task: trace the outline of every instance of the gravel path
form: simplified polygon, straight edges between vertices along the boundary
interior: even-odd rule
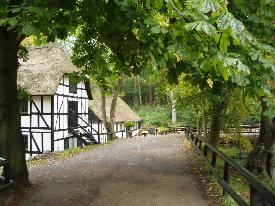
[[[69,160],[59,163],[54,163],[47,166],[39,166],[35,167],[30,170],[30,177],[32,182],[38,182],[42,187],[20,205],[25,206],[130,206],[206,206],[207,202],[203,198],[197,188],[197,183],[191,174],[192,166],[191,160],[192,153],[188,145],[184,144],[181,138],[176,135],[167,135],[165,136],[151,136],[118,140],[111,144],[103,145],[90,151],[78,155]]]

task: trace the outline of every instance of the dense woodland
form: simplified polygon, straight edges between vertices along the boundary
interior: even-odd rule
[[[130,105],[143,117],[144,121],[143,125],[146,126],[156,126],[154,127],[173,125],[172,120],[172,108],[171,91],[168,84],[166,85],[161,82],[153,75],[148,78],[147,74],[143,77],[141,76],[125,77],[123,81],[120,96]],[[228,128],[232,127],[236,127],[243,124],[250,125],[255,125],[260,124],[260,105],[257,99],[249,98],[250,97],[240,98],[241,92],[235,92],[231,99],[229,109],[226,111],[223,126]],[[187,89],[188,85],[183,84],[178,86],[174,89],[176,94],[175,99],[177,100],[176,111],[177,118],[176,125],[189,125],[197,128],[197,120],[201,115],[194,105],[190,101],[191,98],[196,98],[196,96],[192,94],[192,90],[195,90],[196,88],[189,87],[191,94],[186,93],[188,91],[181,91]],[[210,118],[208,110],[206,112],[206,119]]]
[[[28,1],[20,0],[0,0],[0,145],[2,149],[2,155],[10,161],[12,178],[18,183],[29,184],[28,175],[24,154],[24,144],[20,134],[16,77],[18,66],[18,58],[27,58],[27,51],[23,44],[25,40],[41,44],[61,39],[67,44],[72,46],[71,57],[74,64],[83,69],[81,73],[75,74],[75,78],[92,80],[101,88],[103,107],[105,95],[113,95],[113,100],[110,123],[105,117],[104,124],[111,134],[117,95],[121,96],[141,114],[145,109],[160,108],[155,113],[167,113],[169,120],[154,117],[152,126],[166,126],[172,124],[189,124],[198,127],[198,131],[204,131],[204,138],[217,147],[219,143],[221,130],[226,126],[237,126],[245,123],[249,124],[260,123],[260,133],[251,151],[246,165],[249,170],[256,173],[266,171],[271,177],[275,177],[274,104],[274,21],[274,1],[235,0],[231,1],[209,0],[189,0],[185,1],[175,0],[119,0],[113,1],[99,0],[63,1],[47,0]],[[210,131],[206,132],[208,126]]]

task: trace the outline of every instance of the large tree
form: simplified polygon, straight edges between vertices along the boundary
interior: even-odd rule
[[[230,92],[230,88],[238,86],[245,87],[252,84],[258,89],[262,89],[266,84],[257,80],[257,73],[253,72],[255,61],[266,68],[263,73],[270,79],[270,72],[273,65],[264,53],[272,54],[273,49],[260,43],[246,28],[242,22],[235,18],[233,14],[228,10],[228,5],[227,1],[210,0],[189,0],[184,2],[176,0],[169,0],[165,1],[161,0],[152,1],[132,0],[123,0],[119,1],[96,1],[99,6],[96,15],[92,15],[87,12],[82,12],[85,27],[88,25],[89,30],[83,30],[87,34],[96,36],[97,41],[103,42],[109,47],[122,63],[127,62],[133,69],[137,69],[136,59],[148,55],[151,61],[159,68],[164,68],[168,69],[167,78],[177,81],[177,77],[182,73],[189,74],[193,84],[203,86],[207,82],[211,87],[210,92],[212,95],[211,102],[214,109],[212,115],[210,134],[210,139],[213,144],[217,146],[221,127],[221,118],[222,114],[226,109],[226,104],[227,100],[224,94]],[[89,8],[95,1],[83,1],[84,8]],[[88,22],[98,22],[94,25]],[[268,93],[268,89],[263,91]],[[260,54],[261,58],[257,58]]]
[[[141,58],[141,53],[144,53],[145,48],[143,42],[139,41],[134,33],[135,25],[139,17],[131,14],[131,12],[123,10],[115,1],[105,1],[85,0],[80,3],[81,10],[79,10],[79,29],[76,35],[77,39],[74,46],[72,59],[75,64],[83,68],[82,73],[93,78],[99,87],[101,87],[102,99],[102,111],[104,115],[104,123],[108,133],[114,136],[114,118],[116,101],[118,96],[121,85],[121,77],[124,75],[129,75],[136,74],[140,71],[139,62],[146,60]],[[110,121],[107,121],[107,117],[105,107],[105,95],[108,94],[108,90],[113,93],[110,114]],[[111,82],[115,82],[115,86],[109,83]],[[89,12],[92,8],[93,12]]]
[[[48,41],[54,41],[55,37],[64,38],[69,30],[74,21],[71,13],[75,7],[75,1],[67,0],[60,1],[50,0],[45,1],[43,0],[30,1],[22,0],[1,0],[0,3],[0,123],[0,146],[1,154],[9,161],[11,169],[11,178],[18,183],[27,184],[29,183],[25,157],[25,149],[23,139],[21,135],[19,113],[17,95],[17,71],[19,68],[18,58],[22,48],[20,44],[25,38],[31,35],[41,36],[45,36]]]
[[[274,179],[275,174],[272,175],[272,167],[275,168],[275,161],[274,150],[272,153],[272,146],[275,142],[274,134],[275,130],[274,97],[274,63],[275,59],[274,54],[274,48],[263,44],[258,48],[254,46],[250,51],[253,55],[251,67],[253,68],[252,73],[252,82],[246,90],[246,94],[252,96],[260,102],[261,108],[261,116],[259,137],[255,143],[252,151],[249,156],[247,166],[251,171],[260,172],[266,170]],[[253,0],[249,1],[241,0],[234,0],[229,3],[229,10],[238,18],[242,21],[252,34],[256,37],[263,43],[268,44],[274,47],[274,34],[275,30],[274,23],[274,11],[275,1],[259,1]],[[273,164],[272,166],[271,158],[273,152]]]

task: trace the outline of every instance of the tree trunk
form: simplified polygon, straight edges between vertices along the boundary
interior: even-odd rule
[[[221,125],[222,127],[221,121],[222,121],[220,117],[221,114],[218,110],[212,114],[210,130],[209,135],[209,142],[213,145],[217,147],[218,146],[218,142],[220,137]]]
[[[271,167],[271,176],[274,181],[275,179],[275,142],[273,139],[272,152]],[[274,129],[275,120],[274,120],[275,118],[273,118],[273,138],[275,134]]]
[[[207,139],[207,119],[206,115],[205,106],[206,101],[204,100],[203,99],[202,110],[202,116],[203,114],[202,121],[203,132],[204,136],[203,135],[204,139]]]
[[[175,100],[173,91],[171,90],[170,94],[172,109],[171,107],[172,119],[172,124],[175,125],[177,121],[176,105],[176,100]]]
[[[153,91],[152,86],[149,82],[148,87],[148,93],[149,105],[153,105]]]
[[[101,100],[101,109],[103,121],[104,126],[106,129],[108,137],[110,134],[111,136],[112,131],[111,130],[111,126],[109,120],[108,122],[106,107],[106,97],[104,89],[101,87],[100,86]],[[112,136],[111,137],[112,139]]]
[[[109,121],[107,117],[106,104],[106,96],[103,88],[101,87],[100,86],[101,100],[102,104],[101,105],[101,109],[102,113],[103,123],[106,129],[108,136],[109,134],[110,139],[114,139],[116,138],[114,128],[115,113],[117,102],[118,97],[123,80],[122,79],[118,79],[115,86],[114,86],[112,98],[110,110],[110,117]]]
[[[118,79],[115,86],[113,90],[113,96],[111,104],[110,113],[110,132],[112,136],[112,139],[116,138],[114,128],[115,113],[116,109],[117,101],[119,94],[122,84],[122,79],[120,79],[122,78]]]
[[[272,119],[267,116],[264,115],[264,113],[267,109],[267,105],[265,101],[263,101],[263,97],[260,99],[261,103],[261,116],[260,129],[259,136],[257,140],[254,144],[253,149],[248,156],[247,169],[252,172],[260,173],[263,171],[267,171],[267,173],[271,176],[275,175],[274,174],[274,153],[272,158],[271,154],[272,146],[275,143],[274,139],[275,133],[274,118]]]
[[[142,97],[141,92],[140,79],[139,74],[137,77],[138,87],[139,101],[140,106],[142,106]]]
[[[220,139],[220,133],[222,125],[222,114],[225,110],[227,101],[225,96],[222,96],[221,87],[222,86],[214,82],[213,87],[213,95],[212,104],[213,108],[212,109],[211,122],[209,136],[209,142],[213,145],[217,147],[218,147],[219,137]]]
[[[197,133],[198,137],[202,137],[202,119],[200,115],[198,113],[197,122]]]
[[[133,105],[136,106],[138,105],[138,86],[137,77],[134,77],[134,90],[133,101]]]
[[[9,161],[11,172],[11,178],[20,184],[29,184],[28,171],[26,166],[25,155],[25,148],[24,143],[21,132],[20,125],[19,111],[18,107],[17,90],[17,79],[18,59],[17,55],[19,47],[19,42],[15,39],[17,38],[17,34],[11,30],[6,32],[6,29],[0,27],[0,146],[1,154]]]

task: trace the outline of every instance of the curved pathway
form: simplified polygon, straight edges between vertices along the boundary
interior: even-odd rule
[[[30,174],[31,181],[40,183],[38,184],[43,186],[20,205],[24,206],[128,206],[206,206],[207,202],[203,198],[197,188],[197,183],[191,175],[192,159],[192,153],[188,145],[184,144],[181,138],[176,135],[168,135],[164,136],[151,136],[118,140],[111,144],[103,145],[92,150],[76,156],[71,159],[64,162],[54,163],[47,166],[38,166],[31,169]]]

